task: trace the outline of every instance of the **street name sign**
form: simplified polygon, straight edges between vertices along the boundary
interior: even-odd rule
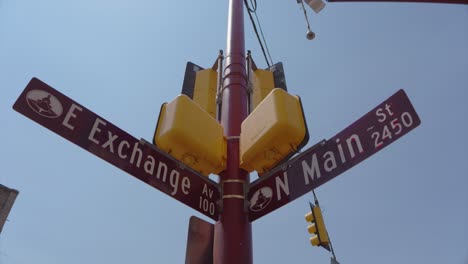
[[[199,218],[194,216],[190,216],[187,242],[186,255],[185,264],[213,264],[214,233],[214,225]]]
[[[13,205],[19,192],[15,189],[11,189],[1,184],[0,185],[0,234],[1,232]]]
[[[389,98],[332,138],[319,143],[286,162],[278,166],[268,173],[257,180],[251,183],[248,194],[249,206],[249,220],[253,221],[300,197],[349,169],[390,144],[404,135],[419,125],[420,120],[404,90],[399,90]]]
[[[144,140],[138,140],[116,126],[36,78],[33,78],[14,104],[13,109],[41,125],[106,161],[179,201],[189,206],[216,221],[218,217],[218,211],[217,202],[220,198],[220,192],[218,188],[218,184],[187,167],[169,155],[163,152]]]

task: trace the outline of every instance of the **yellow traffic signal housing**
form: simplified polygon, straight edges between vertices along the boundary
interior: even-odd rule
[[[240,167],[250,172],[255,170],[260,174],[266,172],[284,160],[287,159],[306,144],[309,138],[300,98],[289,94],[285,91],[276,87],[241,124],[240,145]]]
[[[310,234],[314,234],[310,239],[310,243],[314,246],[321,246],[330,251],[329,243],[329,239],[328,234],[326,230],[322,214],[320,207],[318,205],[314,206],[311,203],[311,211],[306,214],[305,217],[306,221],[312,223],[308,227],[308,231]]]
[[[160,113],[153,141],[156,146],[195,170],[207,176],[211,173],[218,173],[225,169],[226,163],[226,141],[224,137],[222,126],[209,114],[187,96],[185,95],[179,95],[176,99],[169,103],[163,104]]]
[[[204,69],[206,70],[201,70],[196,73],[195,85],[193,97],[193,101],[199,105],[206,111],[214,118],[216,118],[216,104],[217,82],[217,71],[210,69]]]
[[[208,69],[204,69],[199,66],[192,63],[188,61],[186,68],[185,76],[182,91],[182,93],[186,95],[190,98],[214,118],[216,118],[216,110],[217,78],[218,72],[212,68]]]
[[[251,81],[251,86],[252,90],[251,99],[251,110],[255,109],[260,103],[275,87],[273,76],[273,72],[266,70],[258,69],[253,71],[252,70]]]
[[[255,109],[266,96],[275,88],[280,88],[287,91],[286,83],[283,66],[281,62],[279,62],[264,70],[260,69],[256,69],[251,71],[249,83],[252,92],[250,98],[250,109]]]

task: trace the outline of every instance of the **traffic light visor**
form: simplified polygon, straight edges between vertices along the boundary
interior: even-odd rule
[[[308,226],[308,231],[311,235],[312,234],[317,232],[316,224],[314,223]]]
[[[320,245],[320,241],[317,235],[314,236],[309,239],[311,244],[314,246],[318,246]]]
[[[312,211],[308,212],[305,216],[305,220],[308,222],[312,222],[314,219],[314,217]]]

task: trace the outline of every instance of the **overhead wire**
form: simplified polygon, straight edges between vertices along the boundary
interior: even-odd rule
[[[256,0],[250,0],[250,6],[247,1],[248,0],[244,0],[244,3],[248,11],[249,17],[255,33],[263,54],[266,62],[269,68],[273,63],[273,59],[272,61],[271,55],[268,48],[267,43],[262,30],[260,22],[256,13],[257,9],[257,4]],[[257,26],[253,18],[252,13],[254,13],[255,17],[256,18],[262,39],[260,37],[259,33],[257,29]],[[263,38],[263,43],[262,41]]]
[[[252,7],[249,6],[246,0],[244,0],[244,4],[245,4],[247,9],[251,12],[256,12],[257,7],[257,3],[256,0],[250,0],[251,5]]]
[[[273,60],[272,60],[266,40],[263,33],[261,25],[256,12],[254,14],[256,19],[259,26],[260,31],[264,44],[265,42],[266,51],[268,55],[269,59],[271,63],[272,64],[273,64]]]
[[[302,0],[300,0],[301,6],[302,4],[302,9],[304,13],[304,16],[306,20],[307,26],[307,28],[310,32],[310,24],[307,14],[306,9]]]

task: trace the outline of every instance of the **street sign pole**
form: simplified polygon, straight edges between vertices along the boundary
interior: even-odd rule
[[[248,116],[247,105],[247,79],[245,63],[244,25],[243,20],[243,0],[229,0],[228,28],[227,35],[226,61],[224,69],[224,76],[222,92],[221,121],[227,141],[227,169],[220,174],[220,182],[222,193],[222,207],[219,220],[215,225],[214,246],[214,264],[232,264],[243,263],[248,264],[252,263],[252,237],[251,224],[248,218],[248,211],[245,205],[246,187],[249,183],[249,176],[247,172],[239,168],[239,139],[241,127],[241,122]]]

